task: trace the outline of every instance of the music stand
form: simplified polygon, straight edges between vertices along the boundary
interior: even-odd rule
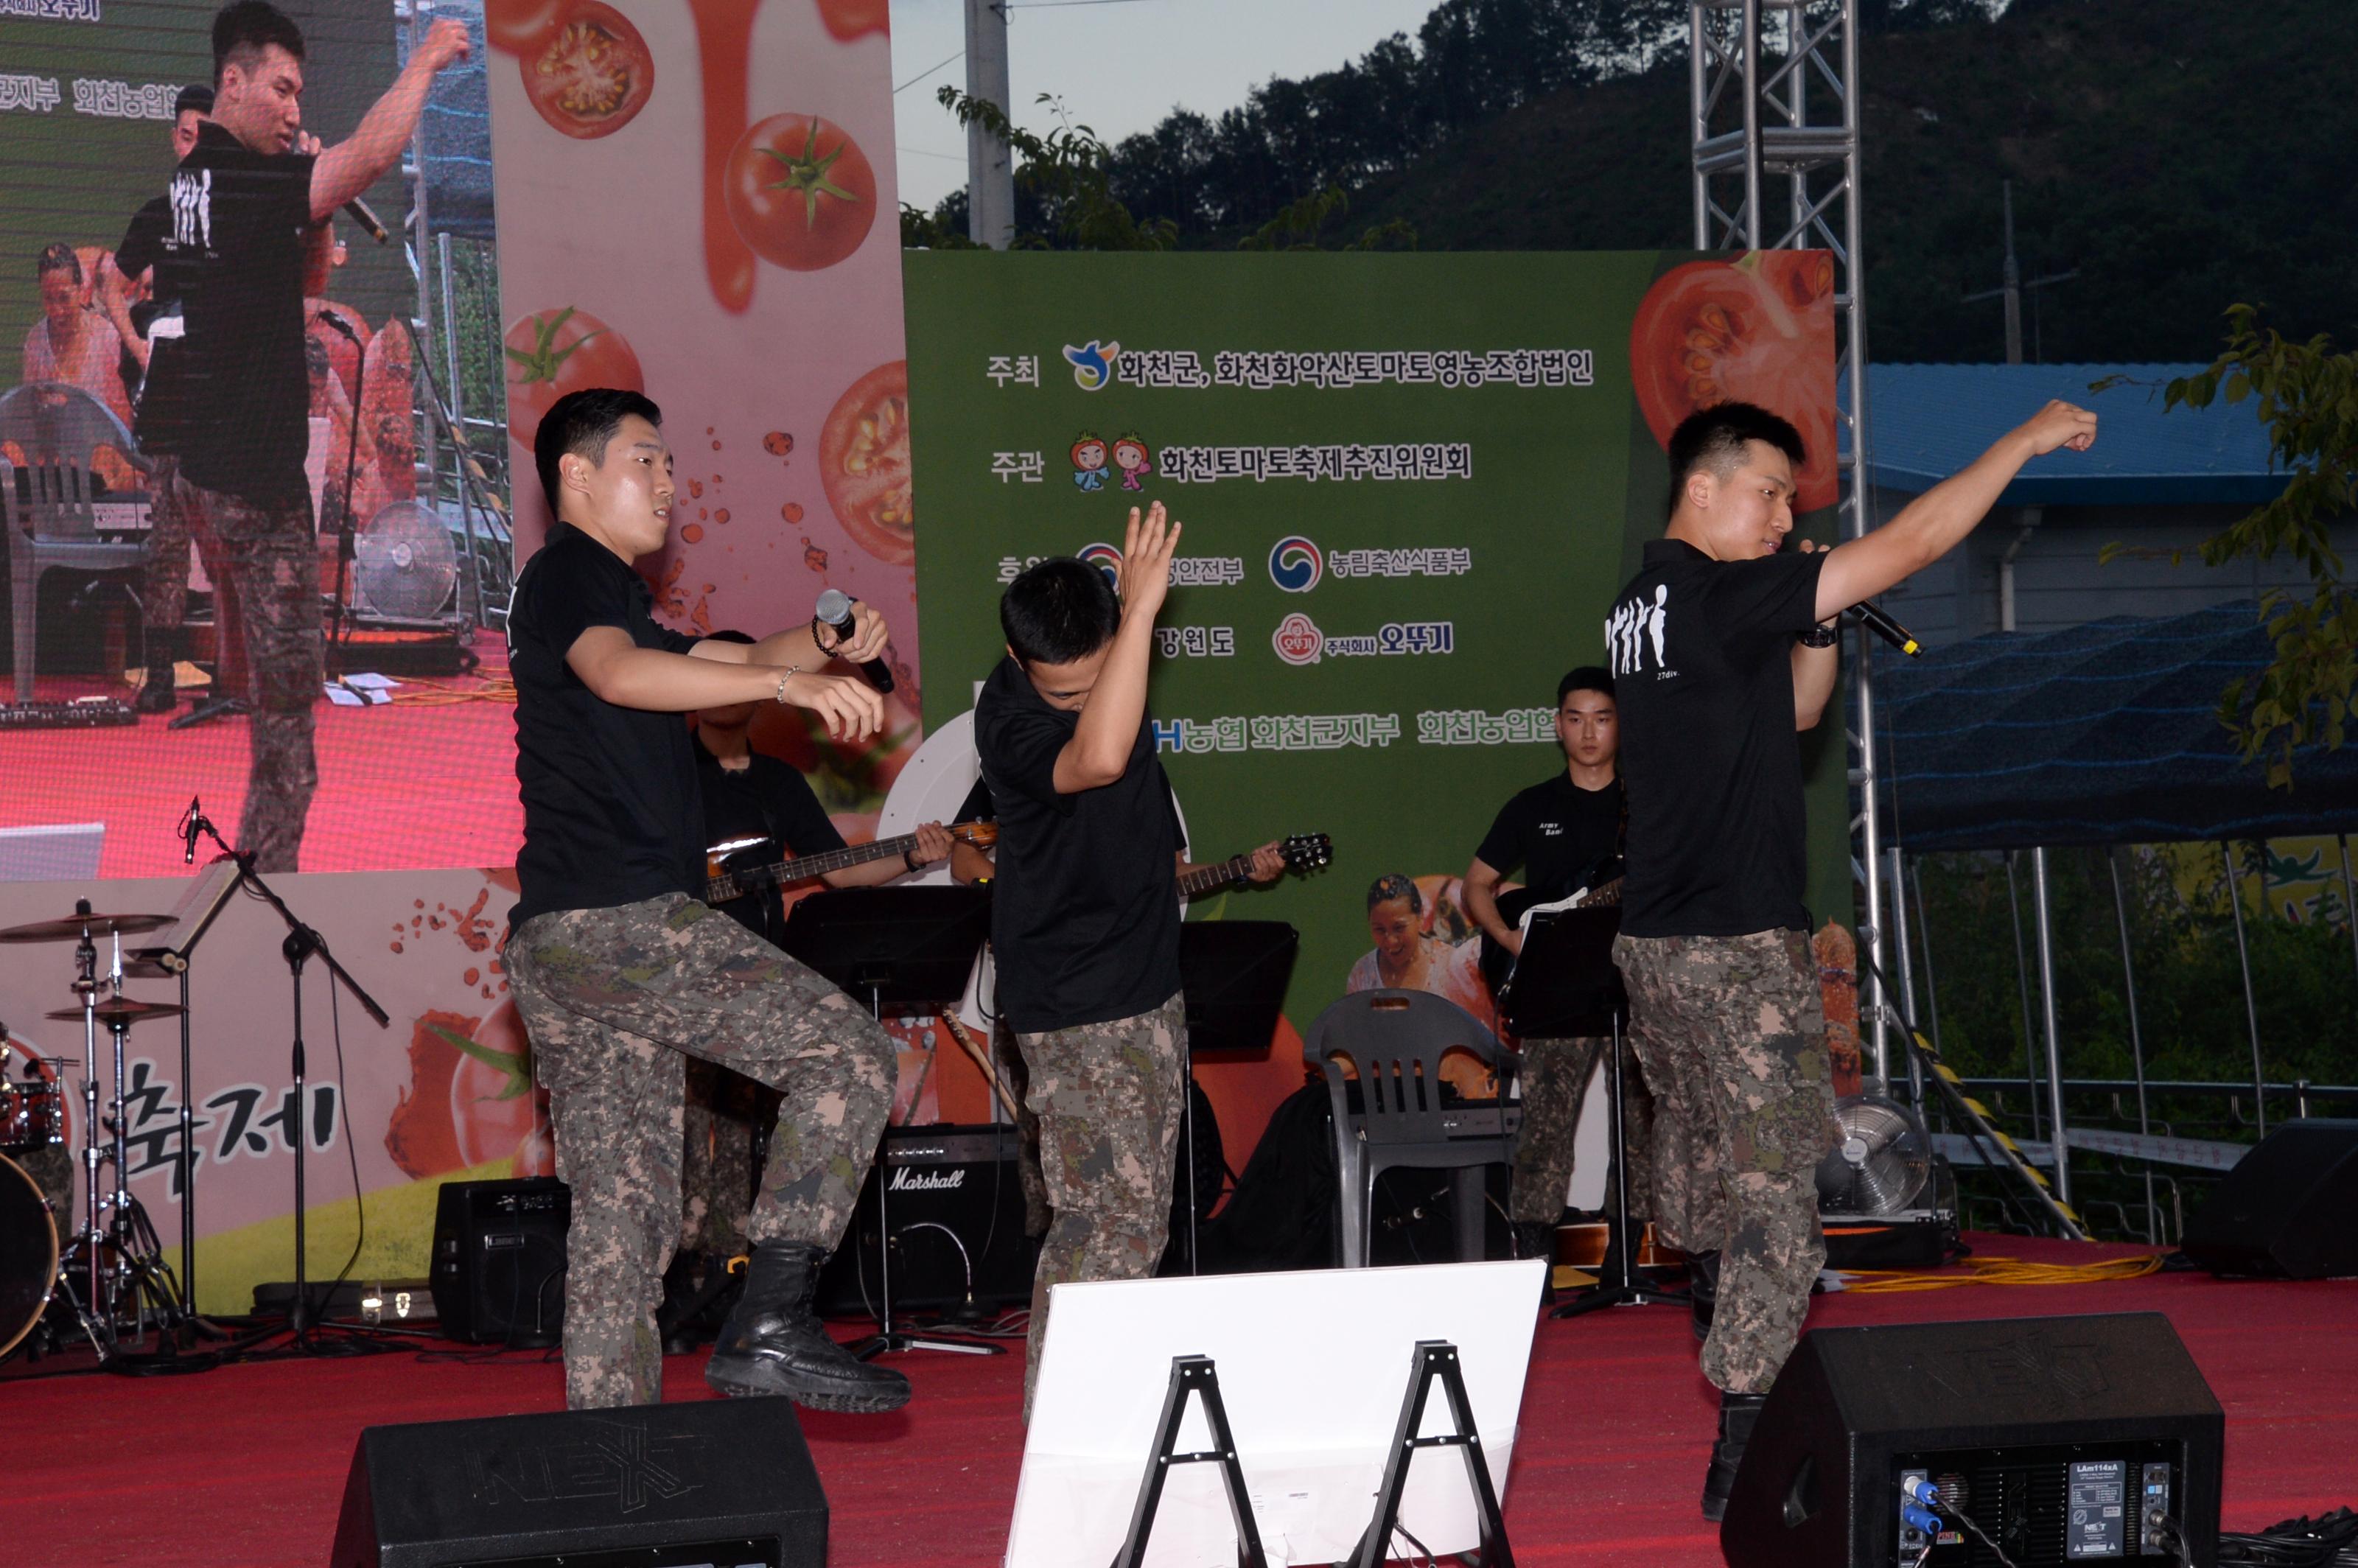
[[[1619,907],[1609,905],[1534,915],[1499,1001],[1502,1022],[1520,1038],[1609,1037],[1607,1076],[1614,1202],[1607,1253],[1617,1260],[1617,1269],[1554,1310],[1551,1317],[1574,1316],[1610,1306],[1632,1304],[1686,1304],[1689,1297],[1643,1284],[1635,1265],[1636,1240],[1630,1232],[1624,1118],[1623,1025],[1628,1014],[1628,996],[1611,951],[1619,923]]]
[[[1193,1120],[1193,1059],[1198,1053],[1216,1050],[1263,1054],[1270,1048],[1301,942],[1298,930],[1283,921],[1193,921],[1182,925],[1179,958],[1188,1040],[1189,1071],[1182,1102],[1187,1217],[1186,1241],[1187,1273],[1197,1273],[1197,1200]]]
[[[956,1007],[990,927],[990,895],[985,889],[953,885],[833,890],[806,896],[791,908],[779,942],[780,948],[856,999],[867,1000],[878,1020],[885,1005],[943,1011]],[[860,1360],[892,1352],[925,1349],[979,1355],[1003,1355],[1003,1346],[912,1334],[892,1325],[889,1181],[880,1152],[875,1173],[882,1303],[877,1334],[849,1347]]]

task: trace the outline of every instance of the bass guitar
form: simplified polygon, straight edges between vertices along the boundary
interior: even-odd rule
[[[825,852],[746,867],[729,866],[728,859],[768,839],[759,839],[715,846],[708,849],[704,903],[716,905],[764,887],[788,883],[871,861],[903,856],[917,844],[916,835],[909,834]],[[982,849],[995,846],[999,825],[991,820],[952,824],[946,829],[954,839]]]
[[[1512,972],[1517,955],[1498,941],[1486,930],[1481,934],[1478,966],[1494,996],[1501,991]],[[1583,908],[1618,904],[1622,884],[1617,858],[1592,870],[1592,874],[1610,869],[1614,873],[1608,880],[1592,881],[1569,907]],[[1502,921],[1511,928],[1520,927],[1523,914],[1535,906],[1563,902],[1546,897],[1537,889],[1524,887],[1497,895],[1496,902]]]
[[[1215,865],[1200,867],[1178,878],[1178,887],[1182,897],[1191,899],[1241,884],[1249,877],[1252,856],[1248,852]],[[1289,836],[1277,848],[1289,871],[1298,873],[1324,867],[1332,861],[1332,839],[1325,833]]]

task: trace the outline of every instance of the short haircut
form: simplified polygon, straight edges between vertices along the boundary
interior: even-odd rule
[[[551,406],[539,423],[534,443],[535,463],[553,517],[561,517],[559,460],[566,454],[580,455],[596,466],[601,466],[605,450],[624,418],[634,415],[657,427],[661,425],[660,408],[642,393],[614,388],[592,388],[567,394]]]
[[[1102,568],[1070,556],[1044,559],[1021,573],[1003,593],[999,613],[1007,644],[1022,664],[1064,665],[1088,656],[1112,640],[1120,623],[1120,602]]]
[[[1412,914],[1422,914],[1423,904],[1422,894],[1415,882],[1404,874],[1394,872],[1379,877],[1370,886],[1368,895],[1368,908],[1371,912],[1383,902],[1405,899]]]
[[[1758,439],[1782,452],[1797,469],[1805,461],[1804,445],[1796,427],[1787,420],[1758,406],[1741,402],[1726,402],[1695,412],[1682,421],[1669,439],[1670,511],[1675,512],[1686,478],[1700,469],[1724,481],[1744,461],[1748,442]]]
[[[1573,669],[1562,679],[1557,689],[1556,705],[1560,709],[1566,697],[1575,691],[1597,691],[1609,697],[1616,696],[1613,677],[1605,667],[1595,665],[1584,665]]]
[[[176,98],[173,109],[173,118],[176,123],[180,115],[192,111],[203,114],[210,114],[215,102],[215,93],[211,85],[191,84],[183,87]]]
[[[78,286],[83,281],[82,268],[74,248],[69,243],[58,242],[45,246],[38,254],[37,261],[37,277],[54,272],[68,274]]]
[[[211,36],[216,88],[230,64],[251,70],[269,47],[276,45],[300,61],[306,53],[302,32],[294,21],[266,0],[234,0],[216,13]]]

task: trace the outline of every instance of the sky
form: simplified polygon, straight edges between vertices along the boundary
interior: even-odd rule
[[[1034,99],[1044,92],[1061,96],[1076,123],[1090,124],[1109,144],[1151,127],[1176,106],[1213,115],[1241,103],[1251,88],[1275,76],[1299,77],[1339,67],[1394,31],[1413,35],[1435,0],[1008,0],[1011,105],[1018,124],[1038,131],[1055,124]],[[901,200],[925,209],[966,182],[965,136],[933,95],[944,82],[964,87],[964,0],[891,0],[898,175]]]

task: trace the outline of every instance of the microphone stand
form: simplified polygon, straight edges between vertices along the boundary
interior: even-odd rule
[[[353,344],[358,355],[354,388],[348,423],[347,458],[341,496],[336,576],[332,601],[330,643],[335,653],[334,673],[341,675],[351,614],[346,601],[348,569],[355,556],[356,511],[353,489],[356,468],[358,429],[362,415],[367,345],[332,309],[323,308],[314,318]],[[327,373],[331,379],[336,374],[331,363]]]
[[[302,981],[305,966],[315,954],[330,970],[330,985],[340,981],[380,1027],[389,1027],[389,1015],[334,956],[318,932],[301,920],[254,867],[254,854],[233,849],[208,819],[197,814],[191,823],[238,863],[240,883],[253,890],[273,906],[289,929],[281,949],[289,968],[293,1004],[292,1067],[294,1126],[289,1129],[294,1154],[294,1295],[287,1325],[293,1348],[309,1350],[315,1323],[307,1280],[306,1159],[309,1109],[307,1100],[307,1054],[303,1033]]]

